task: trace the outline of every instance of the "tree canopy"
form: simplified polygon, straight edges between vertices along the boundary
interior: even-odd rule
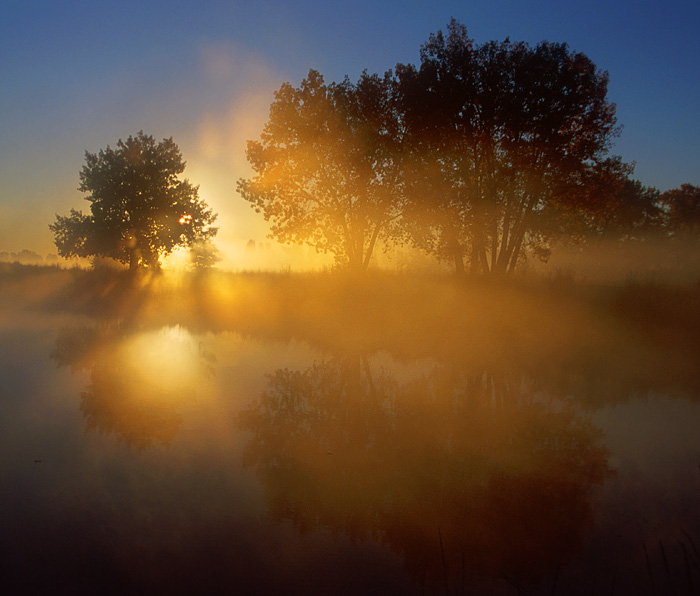
[[[185,166],[180,150],[171,138],[156,142],[152,136],[140,132],[135,136],[129,136],[125,141],[119,140],[115,148],[108,146],[97,153],[85,153],[85,164],[80,172],[80,192],[88,193],[85,199],[90,202],[90,214],[72,208],[68,216],[56,216],[56,221],[49,226],[54,235],[59,255],[66,257],[108,257],[129,265],[132,269],[143,266],[158,267],[161,258],[177,247],[189,247],[196,243],[213,238],[217,231],[212,225],[217,217],[199,196],[198,187],[178,177],[184,172]]]
[[[520,260],[527,246],[545,257],[547,253],[546,239],[557,232],[559,216],[567,211],[588,210],[596,206],[582,200],[581,188],[596,169],[606,166],[606,155],[616,131],[615,106],[606,100],[608,78],[584,54],[571,52],[566,44],[543,42],[534,47],[507,40],[476,46],[464,26],[452,20],[446,33],[433,34],[422,48],[420,67],[397,65],[398,100],[406,132],[406,146],[413,156],[409,172],[415,240],[430,250],[452,257],[460,270],[464,256],[470,261],[473,272],[510,272]]]
[[[247,156],[255,173],[255,177],[239,180],[238,190],[245,199],[272,224],[271,236],[282,242],[311,244],[321,251],[332,253],[338,262],[356,271],[367,269],[378,239],[389,234],[400,214],[402,197],[399,166],[395,158],[399,145],[399,122],[392,106],[393,83],[389,74],[383,77],[364,73],[356,84],[347,79],[340,83],[326,84],[321,74],[312,69],[297,89],[286,83],[276,92],[269,118],[259,141],[248,141]]]
[[[604,206],[585,190],[591,180],[611,180],[608,174],[615,170],[618,179],[627,172],[623,163],[607,154],[617,130],[614,105],[607,100],[608,74],[599,70],[584,54],[572,52],[566,44],[543,42],[534,47],[507,40],[476,45],[464,26],[453,20],[445,33],[433,34],[422,48],[420,66],[400,65],[383,76],[364,74],[355,85],[348,80],[327,85],[320,74],[313,70],[297,89],[286,82],[276,94],[260,141],[249,142],[247,154],[256,176],[239,181],[239,192],[272,223],[272,236],[282,241],[312,244],[355,269],[366,268],[378,238],[401,235],[427,251],[453,260],[459,272],[467,259],[473,272],[498,273],[512,271],[528,249],[546,258],[549,240],[562,232],[572,219],[588,220]]]
[[[661,202],[664,208],[667,229],[672,236],[690,239],[696,242],[700,242],[700,187],[689,184],[682,184],[680,188],[668,190],[661,195]]]

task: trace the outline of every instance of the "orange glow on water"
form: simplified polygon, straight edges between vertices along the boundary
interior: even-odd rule
[[[199,384],[201,371],[198,345],[187,330],[179,326],[166,326],[159,329],[136,334],[125,341],[112,353],[113,365],[128,379],[128,383],[135,392],[142,393],[151,402],[163,401],[178,402],[190,396],[193,388]]]

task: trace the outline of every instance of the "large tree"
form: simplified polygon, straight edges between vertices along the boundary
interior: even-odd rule
[[[255,173],[252,178],[239,180],[238,189],[242,196],[271,223],[271,236],[284,243],[308,243],[320,251],[333,253],[337,262],[356,271],[366,270],[378,240],[389,233],[401,212],[402,190],[395,154],[399,149],[399,123],[392,102],[393,81],[390,74],[383,76],[363,74],[356,84],[347,79],[339,83],[326,84],[321,74],[312,70],[297,89],[285,82],[278,90],[260,140],[248,142],[247,157]]]
[[[84,198],[90,202],[90,213],[86,214],[72,209],[68,216],[56,216],[56,221],[49,226],[54,235],[59,255],[66,257],[108,257],[129,265],[133,269],[143,266],[158,267],[161,258],[177,247],[188,247],[199,241],[211,239],[218,230],[211,226],[217,217],[199,197],[197,186],[179,178],[186,166],[178,147],[171,138],[156,142],[152,136],[140,132],[135,136],[129,136],[125,141],[119,140],[115,148],[108,146],[97,154],[85,152],[85,164],[80,172],[79,190],[89,194]]]
[[[475,45],[464,26],[452,20],[446,33],[438,32],[422,47],[420,67],[397,65],[398,97],[412,160],[406,181],[412,200],[411,219],[405,223],[420,246],[453,258],[458,270],[463,269],[463,258],[469,259],[473,272],[511,272],[529,247],[546,255],[547,236],[557,230],[555,219],[565,208],[589,209],[579,201],[585,195],[574,188],[590,177],[590,172],[606,167],[607,151],[616,132],[615,106],[606,100],[608,78],[584,54],[571,52],[566,44],[543,42],[535,46],[507,41]]]

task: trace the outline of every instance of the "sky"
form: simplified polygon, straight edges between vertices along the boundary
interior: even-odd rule
[[[663,191],[688,182],[700,186],[700,0],[611,0],[582,2],[540,0],[324,1],[317,0],[139,1],[0,0],[0,251],[34,250],[43,255],[56,252],[48,225],[72,208],[88,210],[89,205],[76,187],[86,151],[95,152],[141,130],[158,138],[173,137],[188,164],[184,176],[200,187],[200,196],[219,214],[217,243],[229,266],[240,262],[246,242],[266,240],[266,222],[236,193],[236,181],[251,174],[245,158],[245,141],[259,138],[274,92],[285,81],[297,86],[312,67],[323,74],[327,82],[358,77],[363,70],[382,73],[400,63],[418,63],[420,46],[454,16],[478,43],[495,40],[567,42],[572,50],[583,52],[610,75],[608,99],[616,104],[618,121],[624,127],[611,152],[636,165],[634,178]]]

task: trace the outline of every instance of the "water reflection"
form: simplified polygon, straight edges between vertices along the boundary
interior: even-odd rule
[[[303,533],[323,526],[357,539],[372,539],[388,546],[402,557],[406,570],[416,579],[441,590],[445,582],[452,592],[466,577],[490,576],[536,580],[572,558],[593,521],[591,492],[611,475],[601,434],[570,400],[554,399],[525,378],[485,371],[470,375],[454,366],[436,366],[431,372],[408,382],[399,382],[385,367],[374,371],[369,358],[356,356],[323,360],[304,370],[278,369],[269,375],[267,389],[240,417],[240,425],[253,434],[245,452],[245,464],[254,467],[265,491],[269,514],[275,521],[289,520]]]
[[[673,400],[689,427],[698,421],[698,347],[691,337],[676,342],[677,320],[646,341],[653,327],[631,325],[635,293],[620,307],[624,316],[576,298],[537,302],[533,296],[456,287],[441,293],[415,285],[407,288],[421,299],[407,300],[405,292],[352,290],[256,276],[221,284],[221,293],[187,290],[185,301],[155,290],[124,319],[68,328],[60,332],[52,356],[55,363],[77,371],[80,408],[88,426],[134,448],[129,450],[66,432],[66,442],[85,455],[84,482],[67,483],[70,496],[92,493],[94,516],[110,530],[96,540],[121,578],[133,573],[135,587],[158,571],[163,593],[174,593],[181,580],[162,580],[173,569],[185,570],[192,579],[185,593],[196,593],[201,578],[209,577],[213,592],[228,593],[249,573],[248,593],[312,593],[307,582],[316,581],[317,593],[334,593],[339,583],[357,580],[346,593],[460,593],[463,585],[478,593],[600,594],[649,592],[647,556],[659,588],[661,565],[670,567],[664,586],[688,575],[685,562],[700,534],[696,520],[698,443],[690,431],[679,448],[679,425],[667,423],[650,450],[666,451],[657,468],[674,473],[671,479],[639,464],[649,460],[631,440],[656,425]],[[653,393],[669,396],[657,410],[641,411],[637,406]],[[131,525],[111,509],[115,486],[124,487],[120,504]],[[55,482],[62,490],[76,460],[72,453]],[[14,527],[17,537],[42,509],[43,502]],[[75,507],[76,534],[80,543],[85,506]],[[198,408],[203,379],[215,399]],[[93,483],[93,455],[100,450],[104,462]],[[134,546],[145,533],[155,537],[140,550]],[[115,546],[110,531],[127,527]],[[344,562],[351,550],[364,566]]]
[[[202,376],[212,374],[215,357],[204,349],[187,330],[178,326],[168,326],[155,329],[142,328],[121,321],[111,323],[62,329],[59,333],[55,349],[51,355],[58,366],[69,366],[74,370],[85,370],[89,372],[89,384],[80,394],[80,410],[87,420],[87,429],[113,435],[133,448],[141,449],[154,443],[168,445],[176,436],[182,424],[181,410],[186,403],[194,399],[198,383]]]

